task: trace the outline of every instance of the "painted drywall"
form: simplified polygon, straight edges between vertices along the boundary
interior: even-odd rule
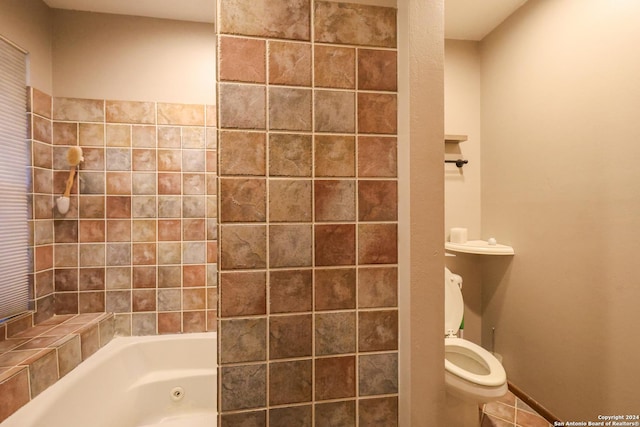
[[[399,142],[398,147],[399,181],[399,231],[398,242],[399,254],[400,360],[400,376],[399,425],[403,427],[434,425],[443,425],[444,392],[443,287],[443,255],[442,228],[444,224],[443,140],[444,134],[444,57],[443,0],[425,2],[421,0],[409,0],[398,3],[399,53]]]
[[[55,9],[53,29],[53,96],[99,99],[127,100],[206,104],[215,104],[215,55],[216,51],[215,30],[213,24],[187,22]]]
[[[640,143],[640,82],[640,57],[636,52],[640,37],[640,2],[599,0],[546,0],[529,2],[482,42],[482,230],[514,246],[516,254],[511,261],[493,258],[484,265],[483,290],[483,341],[489,341],[491,325],[497,326],[496,347],[503,355],[508,377],[554,413],[566,420],[597,421],[598,415],[637,414],[640,336],[635,330],[640,321],[640,289],[636,262],[640,245]]]
[[[51,35],[51,10],[40,0],[0,0],[0,35],[12,42],[29,53],[29,59],[28,70],[29,74],[27,84],[40,89],[47,93],[52,93],[52,71],[51,66],[52,58]]]
[[[461,143],[444,143],[445,155],[447,159],[465,158],[470,161],[461,169],[450,163],[444,166],[445,216],[444,239],[448,240],[450,227],[467,227],[469,239],[479,239],[488,237],[481,234],[481,190],[480,172],[481,168],[480,146],[481,127],[480,120],[481,84],[479,43],[472,41],[445,40],[444,84],[445,134],[463,134],[468,136],[468,140]],[[481,299],[482,257],[476,255],[458,254],[454,257],[445,257],[445,264],[453,272],[462,276],[465,307],[464,317],[465,321],[464,338],[477,344],[481,344],[481,327],[482,315]]]

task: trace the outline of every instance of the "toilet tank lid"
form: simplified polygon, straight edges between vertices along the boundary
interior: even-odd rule
[[[453,274],[449,269],[445,267],[445,284],[445,310],[444,308],[445,315],[445,336],[449,334],[455,334],[458,332],[464,313],[464,303],[462,293],[458,284],[454,278]]]

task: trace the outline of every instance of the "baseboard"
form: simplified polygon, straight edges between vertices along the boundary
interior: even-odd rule
[[[521,389],[509,381],[508,382],[508,387],[511,392],[534,410],[541,416],[545,418],[549,423],[554,424],[554,422],[560,422],[561,420],[549,411],[538,402],[530,396],[528,395]]]

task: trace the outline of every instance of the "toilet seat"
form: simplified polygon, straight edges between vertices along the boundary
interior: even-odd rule
[[[500,386],[506,382],[506,373],[501,363],[489,352],[483,348],[469,341],[458,338],[445,338],[445,370],[465,380],[481,386],[491,387]],[[477,367],[484,371],[480,372]]]

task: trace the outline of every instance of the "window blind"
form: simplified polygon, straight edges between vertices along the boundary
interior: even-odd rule
[[[28,152],[26,106],[27,99],[26,82],[26,54],[0,37],[0,320],[27,310],[29,294],[28,279],[29,266],[28,243],[27,194],[28,188]]]

